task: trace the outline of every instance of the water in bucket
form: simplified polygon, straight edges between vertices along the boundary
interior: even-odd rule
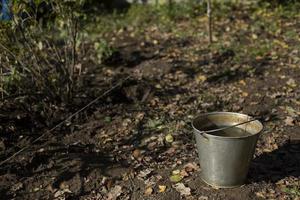
[[[225,137],[244,137],[253,135],[249,132],[248,132],[244,129],[237,127],[233,127],[229,128],[226,128],[228,129],[212,132],[208,134],[213,135]],[[225,128],[225,126],[220,126],[222,127],[217,127],[220,128]],[[212,130],[215,128],[210,128],[212,129],[208,129],[208,130]]]

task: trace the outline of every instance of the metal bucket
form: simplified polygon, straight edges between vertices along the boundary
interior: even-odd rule
[[[257,120],[237,126],[239,128],[245,131],[249,135],[241,136],[222,136],[222,134],[218,135],[218,132],[205,133],[205,131],[209,131],[222,127],[233,126],[240,123],[248,121],[252,119],[250,116],[242,114],[229,112],[214,112],[201,115],[194,119],[192,125],[196,139],[196,143],[202,171],[201,174],[203,181],[212,186],[220,188],[231,188],[243,185],[246,179],[250,163],[252,159],[259,134],[263,129],[263,125]],[[230,131],[229,127],[226,131]]]

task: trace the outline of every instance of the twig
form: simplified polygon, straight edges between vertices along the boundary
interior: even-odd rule
[[[32,55],[36,62],[36,65],[38,69],[39,74],[41,74],[41,63],[39,59],[37,57],[34,50],[33,51],[33,46],[31,44],[28,40],[25,34],[25,31],[23,27],[21,26],[19,26],[20,32],[23,38],[24,42],[27,46],[27,48],[31,51]],[[18,25],[18,24],[15,18],[13,18],[13,22],[14,22],[17,27]],[[25,46],[23,47],[26,47],[23,43],[21,43]]]
[[[70,26],[71,26],[70,29],[72,41],[71,42],[72,48],[71,52],[72,50],[71,67],[71,73],[69,74],[70,78],[69,88],[70,90],[68,94],[68,99],[71,99],[72,97],[73,88],[74,84],[74,76],[76,60],[76,50],[78,30],[78,23],[76,18],[75,20],[74,14],[72,11],[72,15],[71,19],[72,19]]]
[[[10,48],[8,48],[3,44],[0,42],[0,46],[3,50],[7,52],[12,56],[13,56],[16,61],[25,69],[27,69],[25,66],[17,57],[13,52],[8,49]]]
[[[211,45],[213,41],[212,36],[212,13],[211,4],[211,0],[207,0],[207,8],[208,24],[208,30],[209,38],[209,42]]]
[[[5,99],[4,98],[4,86],[3,79],[3,75],[2,64],[1,66],[2,62],[2,58],[0,55],[0,70],[1,80],[1,84],[0,82],[1,86],[0,85],[1,89],[1,100]]]
[[[47,131],[37,138],[29,145],[22,148],[11,156],[4,160],[5,161],[0,162],[0,166],[1,166],[15,157],[24,151],[31,147],[31,145],[32,145],[46,136],[59,127],[72,118],[76,115],[78,114],[92,105],[115,89],[120,86],[127,80],[131,77],[130,75],[112,87],[101,95],[96,98],[86,105],[74,113],[69,116],[59,123],[49,130]]]

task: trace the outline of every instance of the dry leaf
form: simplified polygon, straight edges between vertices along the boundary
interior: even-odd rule
[[[292,117],[288,116],[287,116],[285,120],[285,124],[289,126],[294,126],[294,119]]]
[[[256,40],[257,38],[258,40],[258,36],[256,34],[252,34],[252,39]]]
[[[174,185],[174,187],[178,193],[179,192],[182,196],[187,196],[191,195],[191,190],[188,186],[187,188],[183,183],[178,183]]]
[[[182,177],[186,177],[190,175],[184,170],[186,169],[182,169],[180,172],[180,174]]]
[[[293,117],[297,117],[298,115],[298,111],[297,111],[291,107],[287,106],[286,105],[285,109],[289,116]]]
[[[289,48],[288,44],[287,44],[283,41],[282,41],[275,39],[273,42],[276,44],[281,46],[281,47],[286,49]]]
[[[199,170],[199,166],[195,163],[187,163],[184,167],[185,171],[189,172],[194,171],[198,171]]]
[[[160,193],[165,192],[165,191],[167,187],[164,185],[160,185],[158,186],[159,190]]]
[[[246,86],[246,82],[244,80],[240,80],[239,83],[244,86]]]
[[[107,200],[116,200],[118,196],[119,197],[120,196],[122,191],[122,187],[118,185],[115,186],[115,187],[111,189],[107,196]]]
[[[290,78],[290,79],[285,83],[289,86],[293,88],[298,86],[297,85],[294,79]]]
[[[165,137],[166,142],[171,143],[175,140],[174,139],[172,135],[171,134],[167,134]]]
[[[107,186],[105,187],[109,190],[112,188],[113,184],[113,180],[112,179],[108,179],[105,185]]]
[[[133,157],[137,159],[138,158],[141,156],[141,151],[139,149],[135,149],[133,152]]]
[[[11,190],[15,192],[21,189],[22,187],[23,189],[23,183],[19,182],[20,183],[17,183],[11,187]]]
[[[247,97],[249,94],[246,92],[242,92],[242,96],[245,97]]]
[[[146,195],[151,195],[153,191],[152,187],[148,187],[148,189],[147,187],[144,193]]]
[[[176,183],[182,180],[183,178],[181,175],[177,174],[178,175],[174,175],[170,176],[170,181]]]
[[[54,193],[54,198],[57,198],[63,195],[64,193],[64,191],[63,190],[59,190]]]
[[[141,178],[145,178],[150,175],[150,173],[154,170],[150,169],[146,169],[144,170],[139,172],[138,177]]]
[[[171,147],[164,153],[169,154],[174,154],[176,150],[174,147]]]
[[[264,198],[265,200],[265,197],[263,193],[261,192],[257,192],[255,193],[257,197]]]
[[[200,200],[208,200],[208,197],[206,196],[201,196],[197,199]]]
[[[207,79],[207,77],[203,75],[202,76],[201,74],[197,76],[196,80],[198,83],[202,83],[206,81]]]

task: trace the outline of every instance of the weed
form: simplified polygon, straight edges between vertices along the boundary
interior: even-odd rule
[[[300,191],[299,187],[295,186],[294,187],[288,188],[284,188],[283,191],[284,192],[289,194],[295,197],[300,197]]]
[[[113,13],[98,16],[95,20],[98,27],[93,26],[88,28],[89,32],[93,32],[96,30],[102,34],[110,32],[115,32],[122,29],[130,27],[136,32],[143,32],[147,28],[152,25],[156,25],[163,31],[172,32],[176,32],[176,23],[179,20],[190,20],[200,15],[205,14],[205,9],[202,4],[197,3],[191,0],[186,3],[172,3],[171,7],[167,4],[163,4],[158,6],[154,5],[146,5],[134,4],[129,7],[126,13],[113,12]]]
[[[94,49],[96,54],[95,58],[96,56],[98,63],[100,63],[107,58],[112,55],[115,50],[116,49],[111,48],[107,42],[105,41],[107,40],[99,39],[101,40],[94,43]]]
[[[2,73],[9,74],[0,80],[2,80],[3,89],[7,95],[12,95],[21,91],[31,93],[39,92],[49,99],[65,102],[71,102],[77,81],[80,77],[76,72],[76,65],[80,64],[77,57],[81,56],[82,42],[87,36],[84,32],[85,15],[80,10],[82,3],[53,1],[47,1],[46,6],[51,6],[51,13],[46,14],[46,18],[41,24],[38,20],[38,10],[33,10],[33,7],[24,2],[15,3],[13,9],[16,14],[12,21],[1,25],[0,36],[0,48],[2,53],[1,57]],[[98,40],[95,45],[96,59],[101,62],[102,59],[111,55],[112,50],[106,42],[102,39]],[[36,1],[35,7],[39,8],[42,1]],[[16,82],[16,74],[19,78]],[[31,91],[28,91],[29,87]]]
[[[149,119],[145,126],[149,129],[156,129],[160,130],[164,128],[163,121],[160,119]]]

